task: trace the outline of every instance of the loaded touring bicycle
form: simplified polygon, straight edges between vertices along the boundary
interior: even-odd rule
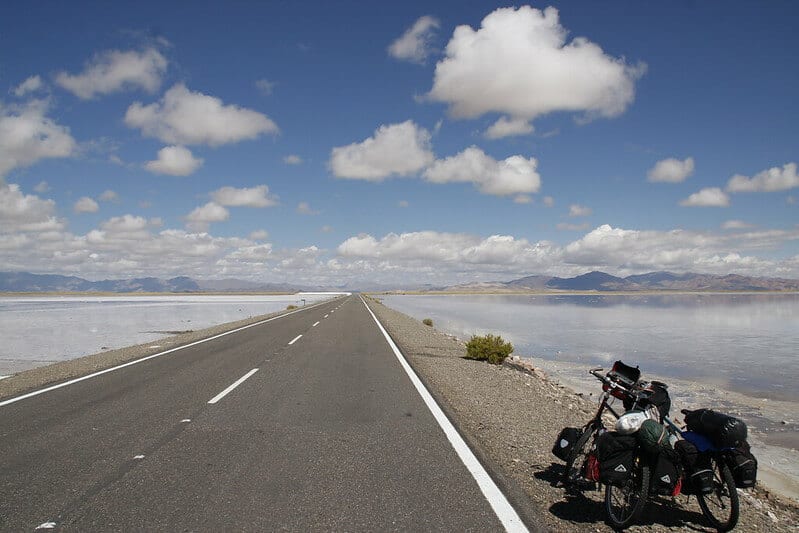
[[[695,495],[706,521],[719,532],[734,529],[738,519],[739,507],[737,488],[751,488],[755,485],[757,462],[746,443],[747,429],[742,420],[708,409],[684,410],[686,429],[678,428],[668,416],[671,405],[667,385],[656,381],[648,382],[640,379],[640,370],[617,361],[605,375],[600,368],[588,371],[601,382],[603,390],[596,413],[582,428],[563,428],[553,447],[553,453],[566,463],[561,482],[569,490],[597,490],[604,486],[604,505],[608,523],[616,529],[623,529],[637,522],[642,516],[648,500],[658,496]],[[607,411],[615,420],[614,427],[609,430],[602,419]],[[613,408],[614,399],[621,399],[624,410],[620,412]]]

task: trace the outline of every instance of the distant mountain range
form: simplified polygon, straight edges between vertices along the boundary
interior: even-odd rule
[[[595,271],[571,278],[534,275],[506,282],[482,282],[443,287],[426,285],[393,286],[370,284],[330,287],[254,282],[234,279],[212,280],[196,280],[185,276],[163,279],[153,277],[96,281],[89,281],[80,277],[55,275],[41,275],[24,272],[0,272],[0,292],[100,292],[123,293],[148,292],[158,293],[223,292],[279,292],[359,290],[370,291],[402,290],[455,292],[459,291],[484,292],[533,290],[538,291],[799,291],[799,280],[749,277],[731,274],[723,276],[691,273],[681,274],[666,272],[656,272],[619,278],[605,273]]]
[[[679,274],[668,272],[656,272],[619,278],[603,272],[595,271],[571,278],[565,278],[546,276],[530,276],[506,282],[499,282],[466,284],[448,287],[444,291],[472,290],[486,292],[493,290],[537,290],[570,291],[799,291],[799,280],[742,276],[733,274],[725,275],[715,275],[691,273]]]
[[[152,277],[96,281],[89,281],[80,277],[56,275],[41,275],[24,272],[0,272],[0,292],[103,292],[122,293],[145,292],[167,292],[176,293],[199,292],[285,292],[292,293],[310,289],[289,284],[257,283],[242,280],[230,279],[204,281],[182,276],[164,280]]]

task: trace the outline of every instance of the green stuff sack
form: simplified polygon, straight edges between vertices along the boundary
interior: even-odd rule
[[[636,435],[639,443],[643,450],[650,454],[654,455],[658,454],[661,449],[669,446],[668,433],[665,427],[654,420],[649,419],[644,421]]]

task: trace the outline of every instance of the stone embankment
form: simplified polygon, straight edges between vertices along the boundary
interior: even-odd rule
[[[475,451],[494,471],[516,505],[524,507],[523,514],[534,514],[536,523],[552,531],[612,531],[604,522],[603,494],[596,492],[578,496],[569,495],[556,483],[563,464],[551,454],[551,447],[560,429],[566,426],[580,426],[594,415],[596,404],[561,385],[541,371],[517,360],[508,361],[500,366],[464,359],[465,349],[463,342],[383,305],[370,298],[369,304],[422,379]],[[741,491],[741,511],[737,531],[799,531],[799,506],[762,488],[751,491]],[[632,527],[628,531],[712,530],[707,527],[694,497],[679,496],[675,498],[663,497],[648,505],[641,525]]]

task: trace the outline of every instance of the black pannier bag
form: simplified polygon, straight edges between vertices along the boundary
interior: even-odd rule
[[[553,454],[560,459],[566,461],[576,442],[582,434],[582,430],[578,428],[566,427],[559,434],[553,446],[552,451]]]
[[[598,437],[596,444],[596,456],[599,463],[599,482],[608,485],[621,485],[631,476],[634,466],[637,442],[634,435],[620,435],[614,432],[607,432]]]
[[[675,496],[681,492],[681,480],[682,476],[681,461],[676,451],[669,449],[664,449],[658,454],[653,472],[652,487],[655,492],[660,495]]]
[[[685,421],[688,430],[696,432],[708,437],[716,448],[736,448],[747,439],[747,426],[743,421],[734,417],[708,409],[700,409],[686,412]]]
[[[738,447],[726,454],[727,463],[732,473],[737,488],[751,488],[755,486],[757,474],[757,460],[751,452],[748,442],[743,441]]]
[[[685,481],[681,488],[681,492],[687,495],[700,493],[705,494],[712,491],[714,474],[711,468],[710,456],[705,454],[701,454],[693,443],[687,440],[679,440],[674,445],[675,451],[679,457],[685,474]]]

